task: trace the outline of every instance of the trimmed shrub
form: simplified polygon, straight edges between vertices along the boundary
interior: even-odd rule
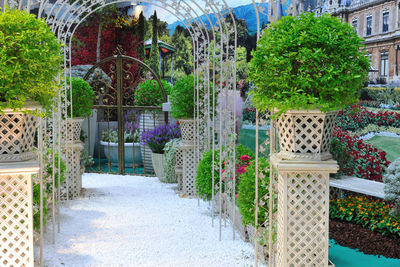
[[[158,83],[156,80],[146,80],[138,85],[134,97],[135,105],[140,106],[161,106],[164,102],[164,98],[162,92]],[[164,89],[166,96],[171,93],[172,87],[169,83],[164,80],[161,80],[161,83]]]
[[[67,86],[71,85],[72,89],[72,117],[76,118],[79,117],[86,117],[91,116],[94,99],[94,92],[92,88],[86,81],[81,78],[74,77],[70,80],[67,76]],[[69,118],[71,115],[71,109],[69,105],[67,108],[67,114]],[[71,94],[70,90],[67,90],[67,99],[70,100],[70,96]]]

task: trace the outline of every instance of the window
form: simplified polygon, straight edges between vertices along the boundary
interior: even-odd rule
[[[358,21],[357,20],[353,20],[352,23],[353,28],[357,34]]]
[[[366,34],[368,36],[372,34],[372,16],[368,16],[370,17],[367,17]]]
[[[388,32],[389,30],[389,12],[387,11],[383,13],[383,23],[382,27],[383,25],[382,31],[384,32]]]
[[[381,66],[380,70],[381,68],[380,75],[383,76],[388,76],[388,54],[386,53],[382,53],[381,56]]]

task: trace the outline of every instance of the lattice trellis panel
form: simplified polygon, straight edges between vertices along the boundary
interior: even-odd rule
[[[72,118],[74,119],[68,118],[69,119],[65,120],[66,126],[66,133],[64,133],[64,137],[66,141],[79,141],[80,139],[81,130],[84,119],[85,118]]]
[[[329,174],[337,171],[338,167],[335,161],[307,161],[300,162],[279,160],[275,155],[271,157],[271,162],[276,170],[278,175],[278,192],[277,239],[277,266],[328,266],[329,200]]]
[[[303,159],[326,160],[332,158],[329,152],[331,136],[337,113],[333,112],[323,113],[317,110],[301,111],[292,110],[282,115],[277,121],[280,149],[279,156],[284,159],[293,159],[298,158]]]
[[[0,128],[2,129],[0,132],[0,161],[5,162],[10,162],[23,161],[33,159],[37,156],[32,150],[35,134],[37,126],[37,117],[31,115],[25,114],[18,112],[11,112],[4,114],[0,114]]]
[[[191,196],[196,196],[195,181],[197,165],[194,159],[195,159],[195,154],[194,145],[182,145],[181,147],[183,155],[183,163],[182,184],[182,192],[186,195]]]
[[[80,160],[81,154],[83,147],[83,143],[79,142],[75,143],[66,143],[66,162],[70,162],[67,165],[66,181],[64,183],[61,188],[61,199],[65,200],[70,199],[74,199],[80,196],[82,187],[82,180]]]
[[[183,152],[181,148],[179,147],[176,154],[176,159],[175,172],[177,176],[178,186],[178,191],[182,191],[183,186],[182,188],[183,165]]]
[[[33,256],[33,218],[32,195],[32,174],[38,172],[37,163],[30,163],[21,164],[15,163],[11,166],[8,164],[0,164],[0,229],[0,266],[10,267],[25,266],[33,266],[34,259]]]
[[[179,120],[182,137],[182,141],[187,142],[193,142],[194,140],[196,126],[195,128],[195,121],[193,120]]]

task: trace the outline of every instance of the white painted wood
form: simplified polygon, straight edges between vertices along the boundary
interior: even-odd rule
[[[343,176],[339,179],[330,179],[330,186],[333,187],[354,192],[372,196],[379,198],[384,198],[384,183],[373,181],[368,180],[360,178],[347,176]]]

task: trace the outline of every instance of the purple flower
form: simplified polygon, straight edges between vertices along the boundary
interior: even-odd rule
[[[155,153],[164,153],[164,147],[166,143],[173,139],[181,137],[181,133],[179,128],[178,125],[173,125],[166,124],[159,126],[151,130],[144,131],[141,138],[142,144],[148,145],[154,154]]]

